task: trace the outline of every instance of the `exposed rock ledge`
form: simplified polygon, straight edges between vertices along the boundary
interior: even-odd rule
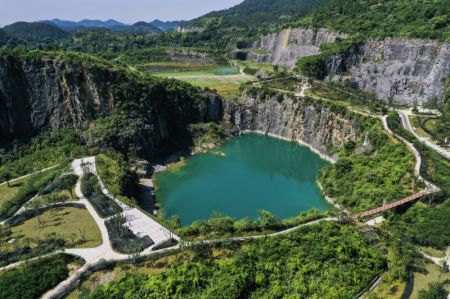
[[[362,137],[356,127],[356,122],[348,119],[327,107],[323,106],[319,103],[305,99],[294,99],[286,96],[282,102],[269,99],[253,98],[243,93],[240,98],[243,104],[226,103],[225,112],[225,117],[239,128],[241,132],[257,132],[282,138],[291,141],[295,141],[308,146],[316,152],[329,161],[337,161],[336,155],[330,157],[328,150],[331,146],[339,148],[349,141],[359,141]]]
[[[291,68],[295,65],[300,58],[307,56],[315,55],[320,53],[320,45],[324,43],[332,43],[337,41],[337,39],[347,37],[347,35],[329,31],[326,29],[320,29],[288,28],[278,33],[273,33],[261,36],[259,40],[243,45],[249,50],[236,50],[233,54],[235,58],[247,60],[253,60],[261,62],[266,62]]]

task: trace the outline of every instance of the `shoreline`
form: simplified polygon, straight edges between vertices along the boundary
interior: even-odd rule
[[[328,203],[329,203],[334,207],[339,210],[349,214],[349,212],[343,207],[335,202],[335,199],[328,196],[324,194],[322,185],[320,183],[317,179],[316,181],[317,185],[318,185],[321,192],[324,197]]]
[[[295,142],[303,146],[307,147],[313,152],[318,155],[324,160],[334,165],[337,161],[332,158],[332,157],[325,154],[321,152],[312,146],[312,145],[305,142],[301,140],[295,140],[284,137],[283,136],[271,133],[266,133],[262,131],[258,130],[242,130],[241,129],[240,134],[249,134],[253,133],[257,134],[264,135],[280,139],[286,141],[291,142]]]

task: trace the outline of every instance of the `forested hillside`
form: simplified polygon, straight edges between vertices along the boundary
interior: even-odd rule
[[[314,10],[306,17],[298,22],[291,23],[295,26],[304,26],[325,27],[342,32],[378,37],[393,36],[397,36],[411,38],[426,38],[450,41],[450,21],[449,2],[446,0],[357,0],[353,1],[343,0],[328,0]]]
[[[32,23],[22,22],[18,22],[4,27],[3,30],[10,35],[18,39],[30,44],[36,43],[40,44],[41,43],[46,44],[55,42],[65,38],[70,35],[69,33],[53,25],[45,23],[38,23],[40,22]]]
[[[247,0],[229,9],[210,13],[202,17],[188,23],[186,26],[209,26],[214,19],[220,19],[221,24],[241,27],[245,27],[257,29],[268,27],[284,21],[297,19],[305,15],[313,8],[322,3],[326,2],[326,0]]]
[[[385,268],[385,261],[378,250],[369,244],[356,229],[346,225],[325,224],[305,228],[284,237],[262,239],[237,250],[230,258],[216,261],[213,254],[207,250],[194,261],[184,263],[154,275],[136,274],[129,274],[100,288],[88,298],[122,298],[131,293],[136,298],[286,298],[294,295],[298,298],[353,298]]]

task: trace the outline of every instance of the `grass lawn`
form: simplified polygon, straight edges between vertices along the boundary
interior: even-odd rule
[[[246,67],[251,68],[262,70],[264,70],[268,72],[274,72],[274,66],[270,63],[264,63],[253,61],[247,60],[243,61],[239,60],[233,60],[234,65],[238,65],[244,68]]]
[[[421,124],[422,120],[420,116],[409,116],[410,122],[416,134],[420,136],[420,137],[431,138],[433,137],[431,136],[423,129]]]
[[[426,247],[422,246],[420,247],[423,252],[434,257],[441,258],[445,256],[445,252],[444,250],[440,250],[430,247]]]
[[[20,189],[30,178],[31,177],[28,177],[17,181],[11,182],[9,188],[7,184],[1,185],[0,188],[0,206],[6,202],[10,200],[17,194]]]
[[[424,126],[428,131],[433,132],[435,131],[437,122],[437,119],[433,118],[430,118],[424,122]]]
[[[426,269],[429,273],[425,274],[414,272],[414,284],[412,293],[410,299],[418,298],[418,292],[423,289],[427,288],[428,284],[432,282],[437,282],[446,280],[450,279],[450,273],[441,274],[439,266],[434,264],[428,263],[430,264],[426,264]],[[450,287],[447,283],[446,288],[450,292]]]
[[[172,77],[177,78],[175,77],[192,76],[214,76],[235,75],[239,72],[238,68],[226,66],[218,67],[209,68],[189,69],[169,70],[157,72],[153,72],[154,76],[167,77]]]
[[[214,68],[219,66],[215,64],[206,64],[187,62],[165,61],[160,62],[152,62],[135,65],[139,69],[148,72],[160,72],[174,70],[188,70],[209,69]]]
[[[54,203],[58,202],[79,201],[79,197],[76,197],[74,189],[72,192],[73,196],[73,198],[68,190],[63,190],[58,192],[53,192],[49,194],[45,195],[39,196],[30,203],[30,206],[35,208]]]
[[[183,78],[179,78],[179,79],[190,83],[195,86],[203,88],[207,88],[214,89],[222,96],[228,99],[232,99],[238,94],[239,88],[241,84],[249,81],[253,81],[254,77],[245,75],[247,76],[234,76],[227,78],[222,76],[215,78],[213,76],[208,78],[202,77],[194,78],[196,77]]]
[[[108,191],[115,195],[120,194],[120,178],[121,174],[119,166],[117,162],[112,158],[103,154],[101,154],[96,156],[96,162],[97,170],[99,174],[101,179]]]
[[[400,299],[406,287],[406,282],[400,281],[386,282],[383,280],[370,294],[369,296],[363,297],[370,299],[374,298],[393,299]]]
[[[70,244],[75,241],[75,247],[82,248],[89,248],[101,245],[102,241],[100,230],[86,209],[71,207],[65,207],[63,208],[59,208],[52,211],[49,210],[36,217],[27,220],[20,225],[11,227],[12,235],[11,237],[17,240],[22,240],[26,238],[33,238],[42,237],[54,233],[59,235]],[[81,237],[81,231],[84,236],[84,242]],[[41,223],[41,228],[39,228],[39,220]]]

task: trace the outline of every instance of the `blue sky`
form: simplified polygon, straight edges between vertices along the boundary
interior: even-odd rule
[[[242,2],[242,0],[0,0],[0,27],[18,21],[33,21],[56,18],[71,20],[92,19],[99,19],[104,20],[112,18],[125,23],[132,23],[138,21],[150,21],[157,18],[163,20],[176,20],[180,19],[189,20],[214,10],[218,10],[230,7]]]

